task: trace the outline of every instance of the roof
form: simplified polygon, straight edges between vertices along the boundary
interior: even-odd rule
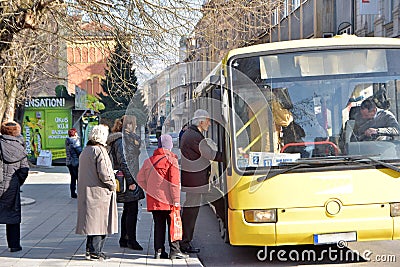
[[[227,54],[226,59],[239,54],[243,54],[252,53],[273,51],[274,52],[283,52],[286,50],[317,50],[321,48],[327,49],[328,48],[349,47],[364,47],[368,46],[381,47],[400,47],[400,39],[396,38],[374,37],[358,37],[354,35],[348,35],[344,34],[330,38],[325,38],[303,39],[297,40],[276,42],[270,43],[261,44],[240,48],[232,50]]]

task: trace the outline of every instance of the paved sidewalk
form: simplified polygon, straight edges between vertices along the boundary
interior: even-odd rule
[[[22,252],[8,253],[5,234],[5,225],[0,225],[0,267],[34,267],[38,266],[49,267],[67,266],[71,267],[86,266],[116,266],[120,267],[127,266],[203,266],[194,253],[188,260],[171,260],[165,259],[157,260],[153,259],[153,225],[151,213],[147,212],[143,205],[139,214],[140,218],[137,229],[138,241],[144,248],[143,252],[120,248],[118,242],[119,234],[112,235],[107,238],[104,249],[105,253],[110,256],[111,260],[104,262],[97,262],[85,260],[84,254],[86,240],[85,236],[75,235],[75,229],[77,212],[76,199],[71,199],[69,195],[69,176],[68,169],[64,166],[57,166],[49,168],[32,168],[26,183],[22,188],[22,198],[23,202],[22,213],[21,236]],[[119,203],[119,214],[121,217],[122,207]]]

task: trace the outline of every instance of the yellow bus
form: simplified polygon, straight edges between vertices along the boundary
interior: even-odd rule
[[[377,106],[377,113],[383,112],[398,119],[400,110],[400,40],[393,38],[339,36],[334,38],[298,40],[263,44],[231,50],[202,83],[193,90],[194,107],[210,111],[213,123],[207,135],[216,142],[219,150],[225,152],[227,162],[214,167],[211,182],[218,191],[224,193],[225,210],[218,212],[221,236],[232,245],[271,246],[309,244],[330,244],[340,242],[400,239],[400,137],[396,131],[380,130],[364,139],[355,131],[360,131],[360,125],[376,125],[378,116],[368,119],[361,117],[361,103],[367,100]]]

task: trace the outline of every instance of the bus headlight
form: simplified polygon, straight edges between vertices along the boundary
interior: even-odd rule
[[[390,206],[390,213],[391,217],[395,217],[400,216],[400,203],[391,203]]]
[[[267,210],[244,210],[244,215],[246,222],[253,223],[275,222],[276,222],[276,209],[269,209]]]

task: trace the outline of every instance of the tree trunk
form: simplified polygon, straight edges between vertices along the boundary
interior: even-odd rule
[[[14,120],[15,104],[17,93],[16,78],[16,74],[15,69],[11,68],[10,67],[5,75],[6,76],[4,86],[5,86],[4,90],[5,94],[3,96],[3,111],[1,115],[2,117],[2,121],[9,121]]]
[[[6,108],[4,114],[4,118],[3,116],[4,121],[10,121],[14,120],[15,107],[15,103],[17,87],[15,85],[13,90],[12,88],[12,96],[10,96],[5,104],[6,104]]]

